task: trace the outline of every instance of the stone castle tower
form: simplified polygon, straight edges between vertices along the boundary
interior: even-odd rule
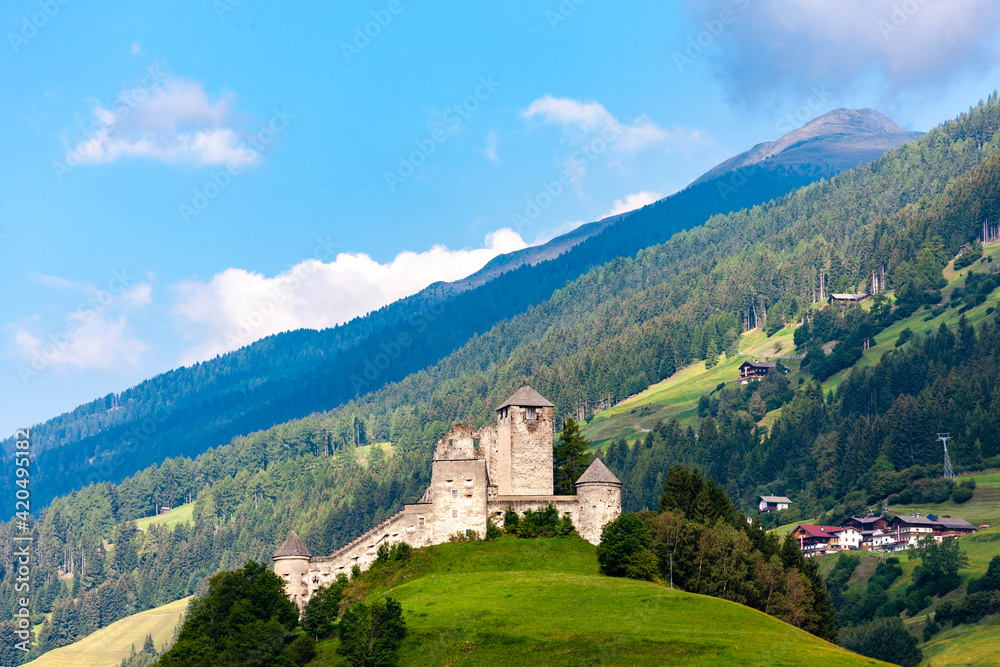
[[[293,530],[273,556],[274,571],[286,581],[286,592],[302,609],[315,590],[334,581],[339,572],[349,573],[355,564],[365,570],[375,560],[378,547],[383,543],[407,542],[414,548],[444,543],[457,533],[484,535],[489,520],[502,527],[505,512],[511,508],[521,514],[527,509],[540,510],[552,503],[561,515],[569,514],[581,537],[597,545],[603,526],[621,513],[621,483],[598,458],[575,483],[577,496],[553,496],[553,405],[530,386],[522,387],[496,409],[497,422],[478,430],[466,424],[455,425],[436,445],[433,458],[431,483],[417,502],[406,504],[400,512],[327,557],[314,557]]]

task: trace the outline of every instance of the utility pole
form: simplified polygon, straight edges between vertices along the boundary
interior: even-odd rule
[[[938,433],[937,440],[942,441],[944,452],[944,479],[954,480],[955,476],[947,448],[947,441],[951,439],[950,433]]]

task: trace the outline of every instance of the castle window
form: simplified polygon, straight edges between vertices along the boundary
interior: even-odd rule
[[[451,518],[454,519],[458,519],[459,517],[459,512],[456,508],[451,511]]]
[[[537,419],[536,407],[525,407],[525,419],[528,421],[533,421]]]
[[[418,527],[423,528],[425,525],[425,517],[419,515],[418,520]]]
[[[452,489],[451,492],[451,496],[454,500],[455,499],[459,497],[459,493],[458,489]]]

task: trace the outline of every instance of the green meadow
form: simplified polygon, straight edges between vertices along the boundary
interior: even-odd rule
[[[599,576],[594,546],[580,539],[536,539],[502,538],[492,542],[449,543],[417,551],[408,566],[366,586],[364,593],[370,597],[389,595],[401,601],[408,631],[400,652],[400,665],[491,665],[730,665],[763,666],[798,665],[881,665],[885,663],[862,658],[755,610],[722,600],[680,592],[658,584]],[[346,664],[336,653],[337,640],[321,641],[313,667]]]

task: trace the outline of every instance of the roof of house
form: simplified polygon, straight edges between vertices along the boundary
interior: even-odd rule
[[[830,537],[834,536],[843,529],[837,526],[825,526],[801,524],[795,529],[802,528],[806,533],[813,537]]]
[[[554,404],[550,402],[542,396],[530,386],[526,385],[519,389],[502,404],[496,410],[509,406],[530,407],[554,407]]]
[[[897,515],[893,520],[893,522],[898,522],[910,525],[917,525],[932,526],[938,522],[923,516],[903,515]]]
[[[605,466],[599,458],[596,458],[590,466],[576,482],[576,485],[591,483],[602,483],[621,484],[620,480]]]
[[[846,293],[836,294],[836,293],[831,295],[834,300],[862,300],[869,297],[871,295],[867,293]]]
[[[940,518],[935,522],[949,528],[971,530],[975,530],[976,526],[965,520],[960,518]]]
[[[274,554],[273,558],[286,557],[312,557],[312,555],[294,530],[291,531],[286,539]]]
[[[880,520],[885,520],[885,518],[881,516],[874,516],[861,518],[861,517],[852,516],[851,518],[844,521],[845,524],[848,521],[856,521],[860,523],[864,526],[865,525],[873,524]]]
[[[768,503],[785,503],[790,504],[792,501],[786,497],[782,496],[760,496],[760,499]]]
[[[740,367],[748,366],[758,368],[776,368],[776,363],[749,360],[740,365]]]

